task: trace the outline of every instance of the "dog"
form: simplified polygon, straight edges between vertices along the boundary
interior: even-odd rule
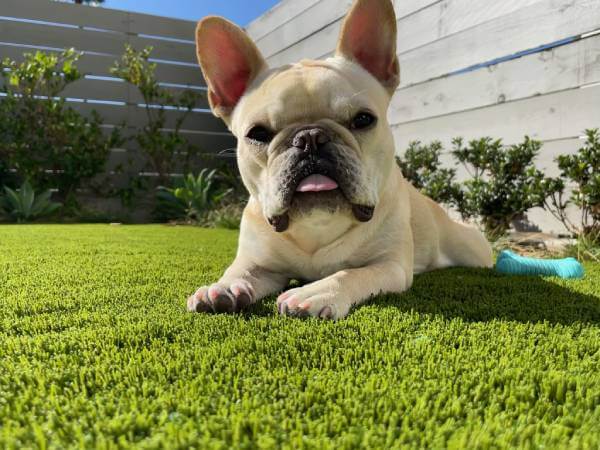
[[[212,112],[223,120],[237,139],[237,161],[243,182],[250,194],[241,222],[237,257],[217,283],[198,289],[187,301],[188,311],[236,313],[264,297],[282,292],[294,278],[307,284],[284,291],[277,299],[278,313],[297,317],[344,318],[353,307],[380,293],[401,293],[411,286],[414,274],[450,266],[492,267],[492,249],[479,230],[452,221],[439,205],[416,190],[403,176],[395,161],[395,145],[385,113],[401,78],[396,49],[396,18],[391,0],[356,0],[343,22],[335,56],[324,60],[307,60],[277,68],[269,68],[257,47],[241,28],[223,18],[211,16],[199,21],[196,32],[197,57],[208,87],[208,99]]]

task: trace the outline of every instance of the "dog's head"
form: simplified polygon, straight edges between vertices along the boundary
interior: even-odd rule
[[[239,27],[219,17],[208,17],[199,22],[196,34],[198,59],[208,86],[208,97],[212,112],[224,120],[238,140],[238,164],[244,182],[252,196],[260,202],[266,219],[279,231],[286,230],[290,217],[318,208],[334,211],[351,211],[358,221],[367,221],[371,218],[394,162],[393,138],[386,118],[389,101],[399,81],[399,67],[396,55],[396,26],[394,10],[390,0],[356,0],[343,24],[335,56],[323,61],[304,61],[271,70],[255,45]]]

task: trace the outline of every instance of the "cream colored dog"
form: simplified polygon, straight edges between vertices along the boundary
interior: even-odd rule
[[[401,293],[410,287],[415,273],[451,266],[491,267],[492,255],[490,245],[479,231],[453,222],[439,205],[421,194],[405,180],[395,162],[394,141],[386,117],[389,102],[399,82],[399,66],[396,54],[396,20],[391,0],[356,0],[343,25],[335,56],[323,61],[308,60],[271,70],[254,44],[240,28],[220,17],[209,17],[199,22],[196,35],[198,59],[208,86],[209,101],[214,114],[222,118],[238,140],[238,166],[250,198],[242,218],[237,257],[218,282],[201,288],[188,299],[188,310],[202,312],[235,312],[268,295],[282,291],[292,278],[311,282],[284,292],[276,299],[280,314],[338,319],[345,317],[352,307],[377,294],[387,292]]]

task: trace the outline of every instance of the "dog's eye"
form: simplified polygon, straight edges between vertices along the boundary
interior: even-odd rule
[[[376,122],[376,117],[371,114],[367,112],[359,112],[352,120],[351,125],[351,129],[356,130],[364,129],[369,127]]]
[[[258,125],[250,129],[246,136],[250,140],[261,143],[268,143],[272,140],[273,136],[273,132],[269,130],[263,126]]]

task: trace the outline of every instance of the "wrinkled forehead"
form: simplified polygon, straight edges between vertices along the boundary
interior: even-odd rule
[[[340,58],[331,58],[324,61],[302,61],[296,64],[271,71],[246,94],[234,112],[232,126],[234,132],[244,132],[244,128],[256,124],[267,125],[276,130],[280,130],[291,124],[298,123],[308,123],[327,118],[340,121],[350,120],[358,111],[366,109],[378,114],[384,114],[389,100],[383,87],[362,68]]]

